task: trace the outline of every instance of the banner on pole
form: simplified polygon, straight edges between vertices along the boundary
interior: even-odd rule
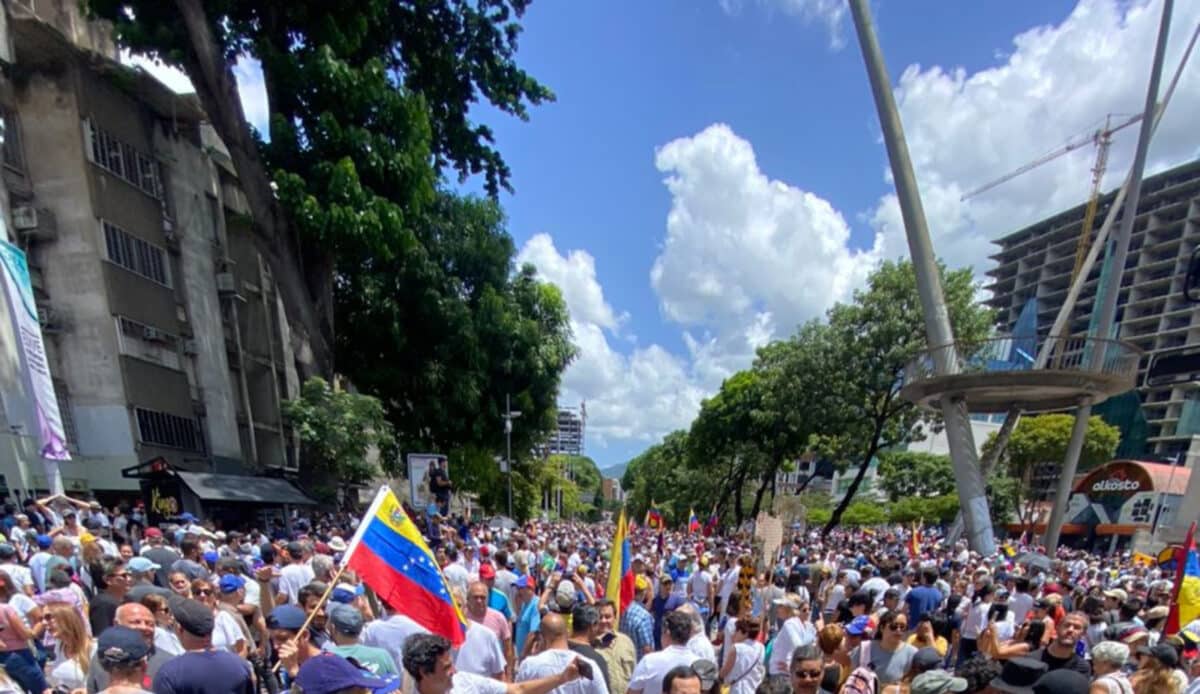
[[[41,456],[45,465],[48,484],[52,493],[62,493],[61,474],[58,469],[58,461],[70,459],[64,429],[45,349],[25,253],[17,247],[0,238],[0,279],[4,286],[4,293],[12,322],[21,372],[25,381],[26,394],[38,432]]]

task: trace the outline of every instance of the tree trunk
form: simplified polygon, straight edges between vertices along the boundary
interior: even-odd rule
[[[773,467],[763,474],[760,484],[756,492],[754,502],[751,513],[752,518],[757,519],[760,511],[763,498],[771,480],[774,478]]]
[[[291,329],[299,334],[309,351],[297,350],[296,356],[303,379],[313,375],[331,376],[333,371],[331,295],[312,295],[309,286],[327,286],[330,278],[306,277],[302,262],[302,249],[294,233],[290,233],[285,215],[279,206],[244,113],[237,88],[237,81],[221,47],[215,43],[202,0],[174,0],[189,37],[182,61],[202,106],[215,130],[228,150],[254,221],[254,240],[256,248],[266,258],[283,299]],[[329,272],[331,263],[313,269],[314,273]]]
[[[822,537],[826,537],[833,529],[839,525],[841,517],[852,501],[858,490],[873,459],[878,451],[879,443],[886,418],[881,418],[876,420],[874,432],[866,453],[857,473],[844,497],[835,508],[830,519],[822,529]]]

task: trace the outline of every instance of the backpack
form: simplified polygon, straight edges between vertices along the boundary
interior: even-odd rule
[[[870,662],[871,658],[871,642],[865,642],[860,645],[859,664],[849,675],[839,694],[877,694],[879,686],[877,676]]]

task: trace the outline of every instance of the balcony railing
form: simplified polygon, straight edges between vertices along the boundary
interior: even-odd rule
[[[904,386],[940,377],[956,374],[983,373],[1005,373],[1017,371],[1034,371],[1037,349],[1025,350],[1022,345],[1026,340],[1010,338],[992,338],[976,342],[957,342],[924,350],[905,368]],[[1112,377],[1135,379],[1143,350],[1128,342],[1090,337],[1053,337],[1039,341],[1038,349],[1043,348],[1046,341],[1050,342],[1051,352],[1043,371],[1068,371]],[[937,368],[940,363],[947,364],[943,371]]]

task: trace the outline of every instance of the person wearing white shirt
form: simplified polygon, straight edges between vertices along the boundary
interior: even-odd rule
[[[452,545],[446,547],[445,552],[449,562],[442,570],[444,576],[452,588],[460,588],[463,593],[466,593],[471,581],[471,577],[469,571],[459,560],[459,554],[456,548]]]
[[[989,612],[991,608],[994,589],[990,582],[984,581],[977,587],[975,598],[963,620],[960,635],[959,662],[962,662],[974,655],[977,650],[977,640],[987,626]]]
[[[721,680],[729,686],[729,694],[753,694],[765,677],[764,658],[764,647],[756,638],[760,629],[759,622],[752,620],[737,620],[736,626],[727,649],[725,659],[720,672]]]
[[[698,569],[694,571],[687,584],[691,600],[701,611],[702,616],[707,616],[711,608],[712,578],[706,569],[708,565],[707,559],[701,558]]]
[[[695,605],[686,603],[675,610],[688,616],[692,624],[692,632],[685,646],[696,655],[697,659],[707,660],[715,664],[718,662],[715,649],[705,632],[704,622]]]
[[[808,620],[808,605],[793,593],[774,601],[781,626],[778,634],[775,639],[767,669],[769,675],[790,675],[791,656],[797,647],[810,644],[816,641],[817,635],[816,627]]]
[[[561,614],[549,613],[542,619],[539,629],[542,650],[537,654],[526,658],[518,668],[514,681],[519,683],[552,676],[562,671],[572,662],[578,658],[588,665],[592,673],[592,678],[582,678],[562,685],[552,690],[553,694],[608,694],[608,690],[598,664],[588,658],[578,655],[569,648],[566,633],[566,624]]]
[[[451,644],[443,637],[431,634],[419,634],[411,637],[404,649],[403,668],[413,683],[412,691],[416,694],[548,694],[555,689],[579,678],[581,659],[572,660],[561,672],[555,675],[518,683],[508,683],[456,670],[451,653]]]
[[[406,639],[415,634],[422,633],[428,633],[428,630],[407,616],[396,614],[386,618],[373,620],[366,623],[360,638],[361,644],[381,648],[387,651],[397,663],[401,663],[403,659],[403,647]]]
[[[635,667],[626,694],[663,694],[662,683],[664,676],[673,669],[680,666],[691,666],[697,659],[696,654],[685,646],[692,635],[693,623],[689,616],[677,610],[664,615],[662,636],[665,647],[661,651],[650,653],[642,657]]]
[[[4,571],[10,576],[17,591],[29,595],[33,595],[35,591],[33,576],[29,568],[16,562],[16,549],[12,544],[4,543],[0,545],[0,571]]]
[[[455,657],[455,667],[460,671],[482,676],[503,680],[507,666],[503,646],[500,640],[491,629],[476,622],[469,622],[465,640],[458,648]]]
[[[1032,610],[1034,603],[1034,597],[1029,592],[1030,585],[1028,577],[1020,576],[1014,580],[1015,592],[1011,598],[1009,604],[1014,623],[1019,624],[1023,624],[1027,616]]]
[[[315,573],[310,565],[304,561],[304,553],[305,549],[302,543],[293,541],[288,544],[285,550],[289,559],[290,563],[281,570],[278,585],[278,593],[286,596],[290,604],[297,605],[299,591],[305,586],[315,580]]]

